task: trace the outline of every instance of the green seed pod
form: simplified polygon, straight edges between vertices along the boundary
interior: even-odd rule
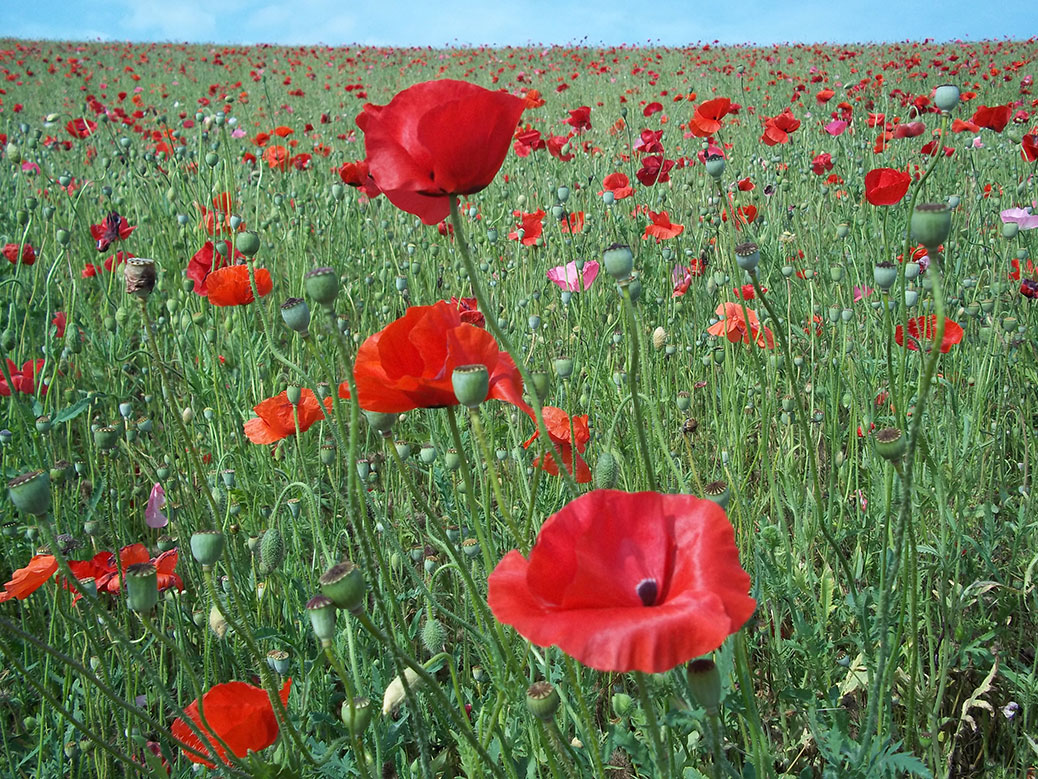
[[[893,286],[897,279],[899,269],[890,262],[884,261],[877,263],[874,267],[874,282],[882,291],[888,291]]]
[[[445,639],[445,631],[441,622],[434,617],[427,619],[422,630],[422,643],[427,652],[431,655],[435,655],[443,650]]]
[[[322,593],[340,608],[355,614],[363,608],[365,597],[366,585],[361,571],[351,561],[344,561],[329,568],[319,579],[319,586]]]
[[[263,533],[260,545],[259,563],[257,568],[259,575],[268,576],[276,570],[284,559],[285,551],[282,535],[277,527],[272,527]]]
[[[594,474],[594,484],[597,489],[612,489],[616,484],[619,477],[619,464],[615,455],[611,452],[607,450],[602,452],[597,459]]]
[[[916,206],[911,216],[910,227],[913,239],[924,245],[932,253],[946,240],[950,232],[951,224],[951,211],[946,203],[927,203]]]
[[[630,248],[623,244],[613,244],[604,251],[603,258],[603,263],[607,272],[617,281],[629,278],[633,269],[633,254]]]
[[[336,633],[336,608],[334,602],[325,595],[316,595],[307,602],[306,607],[315,635],[324,647],[330,645]]]
[[[38,470],[23,474],[16,477],[8,483],[9,496],[16,507],[21,511],[34,516],[41,516],[46,514],[50,507],[51,500],[50,489],[50,477],[47,471]]]
[[[237,234],[235,241],[235,248],[240,252],[247,257],[252,257],[260,250],[260,239],[257,233],[250,231],[244,231]]]
[[[308,295],[322,305],[330,307],[335,302],[341,285],[337,274],[331,267],[321,267],[307,273],[304,277],[304,286]]]
[[[706,659],[699,659],[691,662],[687,669],[686,676],[690,690],[697,703],[705,709],[708,715],[715,716],[718,712],[721,696],[721,684],[720,675],[713,660]]]
[[[370,699],[366,697],[344,701],[341,707],[340,716],[354,738],[360,738],[366,730],[372,718],[373,711]]]
[[[873,437],[877,452],[882,457],[890,461],[899,460],[907,450],[908,444],[907,438],[899,428],[889,427],[878,430]]]
[[[721,508],[726,510],[730,499],[730,493],[727,483],[721,480],[717,480],[706,485],[704,489],[706,494],[706,498],[718,504]]]
[[[222,532],[218,530],[204,530],[195,532],[191,537],[190,544],[192,553],[197,562],[206,567],[212,567],[220,558],[224,549],[225,538]]]
[[[486,398],[489,392],[489,371],[485,364],[463,365],[455,368],[452,375],[452,384],[455,395],[459,403],[471,409],[478,407]]]
[[[539,681],[530,686],[527,691],[526,698],[527,707],[531,714],[542,721],[547,722],[552,720],[561,702],[558,692],[551,684],[545,681]]]
[[[125,572],[127,591],[127,604],[131,610],[140,613],[150,613],[158,603],[157,568],[153,563],[147,562],[128,566]]]

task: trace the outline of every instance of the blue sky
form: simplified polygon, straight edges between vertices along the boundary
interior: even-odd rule
[[[1014,3],[1011,12],[981,11],[976,2],[900,0],[811,0],[806,2],[735,0],[716,2],[641,2],[609,0],[586,2],[530,0],[504,3],[493,0],[380,0],[296,0],[292,3],[249,0],[117,0],[111,3],[82,0],[4,0],[0,5],[0,36],[50,39],[302,44],[451,45],[478,44],[523,45],[540,43],[647,44],[679,45],[718,40],[722,43],[839,42],[1012,38],[1025,39],[1038,34],[1038,3]]]

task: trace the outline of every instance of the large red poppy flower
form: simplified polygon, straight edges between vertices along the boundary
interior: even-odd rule
[[[650,219],[650,224],[646,226],[645,230],[642,236],[643,240],[654,237],[658,243],[663,240],[671,239],[681,234],[684,229],[684,225],[672,223],[668,214],[664,209],[657,213],[649,210],[648,215]]]
[[[751,310],[747,311],[749,321],[744,317],[742,305],[734,302],[720,303],[715,312],[721,319],[713,325],[708,328],[708,333],[720,337],[724,337],[732,343],[749,343],[753,341],[761,348],[774,349],[774,337],[772,331],[765,326],[762,330],[757,313]]]
[[[206,280],[207,296],[212,305],[223,306],[235,306],[251,303],[255,300],[250,279],[248,265],[232,265],[213,271]],[[255,268],[256,289],[262,298],[272,291],[272,280],[269,270],[262,268]]]
[[[563,410],[552,406],[544,406],[542,410],[543,418],[551,441],[567,472],[574,476],[577,483],[590,483],[592,479],[590,468],[580,455],[585,449],[590,439],[588,415],[575,415],[572,419],[572,436],[570,416]],[[533,466],[544,470],[554,476],[559,476],[559,468],[554,453],[548,452],[543,457],[534,460]],[[539,436],[538,430],[522,445],[527,449]],[[531,420],[536,418],[529,410]],[[576,469],[574,474],[574,458],[576,462]]]
[[[194,292],[205,297],[208,293],[208,279],[212,272],[230,264],[230,260],[223,255],[217,250],[212,242],[208,241],[193,256],[189,263],[186,273],[186,277],[194,281]],[[245,256],[234,249],[234,260],[244,260]]]
[[[769,146],[788,143],[790,134],[800,128],[801,123],[792,113],[788,106],[782,113],[765,119],[765,129],[761,141]]]
[[[30,244],[5,243],[2,249],[3,256],[12,264],[18,264],[20,259],[22,265],[30,266],[34,264],[36,260],[36,255],[34,247]]]
[[[919,351],[921,344],[929,353],[936,333],[936,315],[914,317],[907,321],[908,340],[905,340],[904,327],[899,324],[895,330],[895,340],[897,344],[913,351]],[[947,353],[952,346],[960,342],[964,335],[963,328],[952,320],[946,318],[944,334],[940,346],[940,353]]]
[[[288,399],[286,390],[265,400],[253,407],[257,417],[244,422],[244,431],[249,440],[257,444],[272,444],[296,433],[296,412],[298,416],[299,431],[304,432],[326,415],[324,411],[332,409],[332,398],[325,398],[323,410],[312,389],[302,388],[298,405],[294,408]]]
[[[539,646],[554,645],[587,666],[603,671],[660,673],[716,649],[751,617],[757,603],[749,596],[750,578],[740,565],[732,527],[723,510],[713,502],[691,496],[597,490],[575,499],[545,522],[527,561],[516,549],[506,554],[489,578],[488,603],[496,618]]]
[[[726,96],[706,101],[697,107],[689,123],[689,129],[695,137],[705,138],[714,134],[722,127],[721,119],[730,112],[731,102]]]
[[[179,591],[184,589],[182,581],[174,571],[178,560],[178,551],[174,548],[152,559],[143,543],[137,543],[125,546],[119,550],[119,565],[116,564],[115,555],[110,552],[100,552],[88,561],[69,561],[70,570],[77,579],[93,577],[98,591],[116,595],[121,592],[122,582],[119,573],[120,569],[125,572],[129,566],[150,562],[157,566],[157,585],[160,592],[175,586]]]
[[[990,106],[980,105],[972,118],[972,122],[978,126],[984,128],[992,129],[996,132],[1001,133],[1009,122],[1012,115],[1012,104],[988,107]]]
[[[366,340],[358,350],[354,369],[359,405],[364,409],[377,412],[400,413],[415,409],[459,405],[452,386],[452,375],[455,368],[467,365],[482,364],[488,368],[490,380],[488,397],[505,401],[522,408],[526,407],[522,400],[522,381],[511,355],[500,351],[492,335],[476,325],[463,322],[461,312],[451,303],[440,301],[433,305],[412,307],[400,318]]]
[[[355,121],[364,134],[368,168],[375,183],[394,205],[421,218],[426,225],[437,224],[449,215],[450,196],[472,194],[488,187],[503,163],[524,107],[523,100],[505,93],[490,91],[476,85],[454,79],[419,83],[400,92],[385,106],[366,104]]]
[[[21,600],[26,598],[38,589],[53,576],[59,566],[53,555],[42,554],[33,556],[26,566],[13,572],[11,579],[4,585],[4,589],[0,593],[0,603],[13,599]]]
[[[676,163],[675,160],[666,159],[661,155],[644,157],[642,161],[642,166],[635,174],[639,181],[645,186],[653,186],[658,183],[665,183],[670,181],[669,173]]]
[[[892,168],[878,168],[869,171],[865,177],[865,190],[866,198],[870,204],[878,206],[885,205],[893,205],[899,202],[907,192],[912,179],[909,173]]]
[[[206,722],[213,733],[224,741],[236,757],[245,757],[249,751],[259,752],[276,742],[279,732],[279,725],[266,690],[242,682],[234,681],[215,686],[203,695],[202,706]],[[182,718],[177,718],[171,726],[171,735],[206,755],[218,757],[222,762],[229,764],[223,746],[207,732],[199,714],[199,705],[197,699],[183,710],[207,738],[204,745]],[[285,683],[279,695],[283,706],[287,704],[292,681],[290,677]],[[184,755],[191,761],[215,768],[215,763],[184,751]]]
[[[607,191],[612,192],[615,200],[620,200],[631,196],[634,192],[627,175],[619,172],[615,172],[606,176],[603,181],[603,185],[604,189],[597,194],[602,195]]]
[[[8,358],[6,362],[14,391],[25,394],[34,394],[36,390],[35,376],[42,369],[45,363],[43,357],[34,361],[29,359],[20,367]],[[8,385],[7,380],[0,373],[0,396],[11,396],[12,387]],[[48,388],[44,384],[41,389],[41,396],[46,394]]]

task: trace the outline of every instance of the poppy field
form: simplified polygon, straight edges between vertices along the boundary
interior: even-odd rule
[[[0,53],[0,461],[8,488],[0,504],[0,775],[15,777],[130,776],[620,778],[1034,777],[1038,771],[1038,520],[1031,495],[1038,426],[1038,270],[1030,253],[1038,225],[1038,94],[1033,93],[1034,41],[662,48],[398,49],[5,41]]]

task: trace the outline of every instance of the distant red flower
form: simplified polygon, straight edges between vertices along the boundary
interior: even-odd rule
[[[0,592],[0,603],[13,599],[23,600],[37,590],[54,575],[58,567],[57,559],[51,554],[40,554],[33,556],[26,566],[13,572],[11,579],[4,586],[4,590]],[[4,381],[0,379],[0,385]],[[1,391],[0,394],[8,394]]]
[[[515,215],[519,217],[521,223],[508,236],[510,240],[517,240],[526,246],[534,246],[543,233],[543,220],[546,214],[543,210],[539,209],[535,212],[531,213],[525,213],[515,212]],[[518,231],[523,230],[522,237]]]
[[[98,126],[96,122],[85,118],[78,118],[69,121],[66,125],[66,130],[74,137],[80,139],[84,139],[90,136],[96,131]]]
[[[586,106],[582,106],[569,111],[569,118],[565,119],[565,123],[573,127],[578,133],[583,131],[592,129],[590,118],[590,107]]]
[[[90,230],[92,237],[97,243],[98,252],[106,252],[113,242],[124,240],[129,237],[136,228],[135,226],[130,226],[126,218],[113,211],[109,213],[101,223],[91,225]]]
[[[1023,136],[1021,143],[1021,155],[1022,159],[1028,162],[1033,162],[1038,161],[1038,134],[1033,133]]]
[[[672,223],[668,214],[665,210],[658,213],[649,210],[648,215],[651,221],[646,227],[642,237],[644,241],[650,237],[656,238],[657,242],[673,238],[681,234],[684,229],[683,225]]]
[[[650,102],[643,110],[643,116],[646,117],[652,116],[653,114],[661,112],[663,108],[662,104],[658,102]]]
[[[194,281],[194,292],[202,296],[206,296],[208,292],[207,280],[214,270],[230,265],[230,260],[222,255],[215,247],[212,242],[207,241],[193,256],[188,266],[186,276]],[[235,249],[234,254],[235,260],[245,260],[244,256]]]
[[[718,304],[715,314],[722,319],[707,329],[708,333],[720,337],[724,337],[732,343],[749,343],[753,341],[761,348],[774,349],[774,337],[769,328],[761,328],[757,314],[751,310],[747,311],[749,324],[743,314],[743,305],[732,302]]]
[[[830,153],[823,153],[818,155],[813,159],[811,168],[813,173],[817,175],[824,175],[834,167]]]
[[[449,214],[451,196],[473,194],[486,188],[493,180],[505,159],[514,131],[524,109],[523,100],[504,93],[494,92],[466,82],[445,79],[416,84],[400,92],[385,106],[367,104],[355,120],[365,136],[366,160],[374,182],[395,206],[422,219],[423,223],[434,226]]]
[[[736,299],[749,300],[755,299],[756,295],[755,290],[752,284],[745,284],[740,287],[733,288]],[[761,289],[762,293],[767,292],[767,288],[762,287]]]
[[[689,129],[695,137],[705,138],[718,132],[722,126],[722,120],[729,112],[731,108],[731,101],[725,97],[708,100],[697,106],[692,117],[689,122]]]
[[[572,438],[570,428],[571,418],[564,410],[551,406],[544,406],[542,410],[543,418],[556,454],[549,452],[542,457],[534,460],[533,466],[544,470],[554,476],[559,476],[559,469],[555,454],[558,455],[567,471],[572,475],[578,483],[590,483],[592,479],[590,468],[580,455],[585,449],[590,439],[590,432],[588,424],[588,415],[576,415],[572,417]],[[539,436],[538,430],[522,445],[527,449]],[[576,470],[574,474],[574,457],[576,461]],[[531,412],[531,419],[536,419]]]
[[[906,342],[903,325],[898,325],[895,330],[895,340],[897,344],[913,351],[919,351],[922,344],[928,353],[932,347],[932,342],[936,332],[937,315],[915,317],[907,321],[908,338]],[[940,348],[940,353],[947,353],[952,346],[960,342],[965,334],[962,327],[949,319],[945,320],[945,329]]]
[[[3,246],[2,252],[4,257],[13,264],[18,264],[20,259],[22,265],[30,266],[34,264],[36,260],[36,254],[34,249],[31,244],[26,243],[24,244],[8,243]]]
[[[368,411],[400,413],[415,409],[459,405],[452,386],[452,375],[455,368],[467,365],[482,364],[487,366],[490,376],[489,398],[499,399],[522,408],[526,407],[522,399],[522,381],[511,355],[501,351],[492,335],[481,328],[463,321],[461,313],[455,305],[442,301],[433,305],[410,307],[404,316],[368,338],[358,349],[354,369],[359,405]]]
[[[652,186],[658,183],[665,183],[670,180],[669,173],[675,164],[675,160],[664,159],[661,155],[644,157],[642,163],[642,167],[636,172],[636,176],[641,183],[645,186]]]
[[[634,194],[634,189],[630,186],[630,182],[628,176],[620,172],[616,172],[606,176],[603,180],[603,185],[604,189],[597,194],[602,195],[606,192],[612,192],[615,200],[621,200]]]
[[[251,442],[258,444],[271,444],[296,434],[296,415],[300,432],[305,432],[315,423],[326,416],[325,410],[331,411],[332,401],[331,397],[324,399],[324,409],[310,388],[301,388],[300,401],[295,407],[288,399],[286,390],[257,404],[253,409],[257,417],[244,422],[244,432]]]
[[[283,171],[287,169],[291,155],[286,147],[281,145],[274,145],[266,148],[263,153],[262,157],[270,169],[282,170]]]
[[[877,168],[869,171],[865,177],[866,200],[873,205],[893,205],[901,201],[907,192],[911,181],[911,176],[907,172],[891,168]]]
[[[209,210],[205,206],[195,203],[202,215],[199,227],[203,229],[211,236],[224,235],[231,238],[235,231],[231,224],[231,218],[233,214],[233,199],[229,193],[221,193],[212,199],[213,209]],[[237,231],[246,229],[243,222],[238,224]]]
[[[555,158],[563,162],[568,162],[575,158],[574,152],[564,153],[563,149],[570,140],[570,136],[557,136],[553,135],[548,138],[546,142],[546,146],[550,155]]]
[[[736,222],[736,228],[739,229],[739,225],[747,225],[754,221],[758,214],[758,210],[756,206],[752,204],[743,206],[739,206],[736,210],[737,217]],[[722,211],[722,221],[727,223],[728,219],[727,208]]]
[[[897,125],[893,131],[893,138],[898,139],[916,137],[924,133],[926,129],[925,123],[921,122],[911,122]]]
[[[67,315],[63,312],[58,311],[55,315],[51,322],[56,327],[55,338],[60,339],[64,336],[67,324]]]
[[[217,306],[236,306],[252,303],[255,299],[249,273],[249,265],[230,265],[214,271],[206,278],[207,296],[210,303]],[[265,268],[254,269],[256,290],[262,298],[273,290],[270,272]]]
[[[585,212],[572,212],[565,217],[560,222],[560,228],[563,233],[578,233],[583,232],[585,220]]]
[[[374,198],[381,194],[370,173],[366,161],[360,160],[355,162],[344,163],[337,171],[343,182],[348,185],[359,189],[369,198]]]
[[[544,522],[527,560],[516,549],[506,554],[489,577],[488,603],[497,620],[513,627],[530,642],[540,646],[554,645],[586,666],[602,671],[660,673],[716,649],[751,617],[757,603],[748,595],[751,580],[739,563],[733,528],[718,504],[691,496],[595,490],[574,500]]]
[[[983,105],[979,106],[972,118],[973,123],[980,127],[994,130],[996,132],[1001,133],[1009,122],[1012,116],[1012,104],[990,107]]]
[[[544,106],[545,102],[538,89],[530,89],[523,95],[524,109],[536,109]]]
[[[485,316],[478,309],[478,302],[476,298],[462,298],[452,297],[450,302],[457,307],[460,313],[462,322],[474,325],[478,327],[485,328]]]
[[[824,88],[817,93],[816,94],[816,101],[820,104],[825,104],[834,97],[835,93],[831,88]]]
[[[207,738],[204,745],[182,718],[176,718],[171,727],[171,735],[211,758],[230,764],[221,742],[209,734],[216,734],[235,756],[244,757],[251,751],[258,752],[272,745],[279,735],[278,721],[266,690],[242,682],[234,681],[214,686],[202,696],[202,706],[209,731],[202,723],[197,699],[184,709],[185,714]],[[215,762],[198,757],[190,752],[184,751],[184,756],[192,762],[215,768]],[[292,682],[289,677],[279,694],[282,705],[287,705]]]
[[[642,131],[634,146],[634,151],[646,154],[664,154],[664,149],[661,139],[663,134],[663,130],[655,131],[648,129]]]
[[[282,138],[286,137],[294,133],[294,129],[282,125],[274,128],[273,133],[275,135]]]
[[[737,186],[740,191],[752,191],[755,187],[750,178],[746,177],[738,181]]]
[[[43,367],[46,359],[40,358],[34,361],[29,359],[20,368],[10,359],[6,360],[8,370],[14,391],[24,394],[36,394],[36,375]],[[11,396],[11,388],[4,377],[0,373],[0,396]],[[43,385],[40,392],[41,396],[46,395],[47,387]]]
[[[764,133],[761,138],[762,142],[769,146],[788,143],[789,139],[789,134],[797,130],[801,125],[800,121],[795,118],[788,106],[781,114],[766,119]]]

